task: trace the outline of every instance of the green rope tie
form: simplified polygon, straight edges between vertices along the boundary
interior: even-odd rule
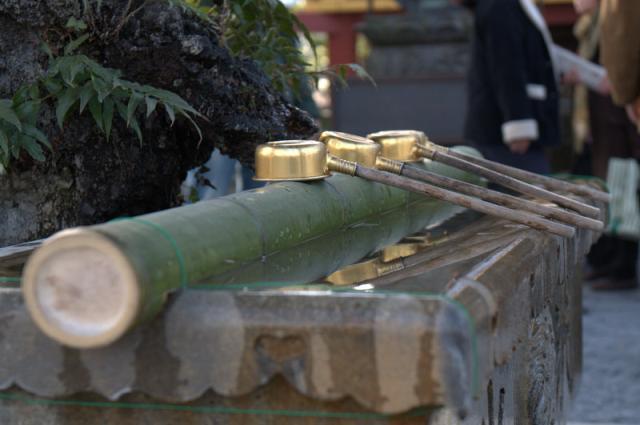
[[[207,414],[249,415],[260,416],[271,416],[344,419],[353,419],[386,421],[394,416],[391,415],[361,412],[330,412],[306,410],[272,409],[250,409],[219,406],[193,406],[165,403],[140,403],[118,402],[104,402],[73,400],[55,400],[25,396],[21,394],[0,392],[0,400],[23,403],[29,405],[46,405],[44,406],[103,408],[118,409],[149,410],[165,410]],[[405,416],[418,417],[428,415],[429,409],[421,408],[410,412]]]
[[[20,284],[21,282],[21,278],[19,277],[0,277],[0,284],[3,283]]]
[[[180,285],[183,289],[187,289],[189,285],[188,275],[184,256],[177,242],[168,230],[160,225],[144,219],[136,217],[120,217],[112,220],[110,222],[129,221],[141,224],[153,230],[159,234],[171,245],[178,263],[181,283]]]

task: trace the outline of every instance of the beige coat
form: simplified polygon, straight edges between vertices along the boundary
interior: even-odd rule
[[[574,151],[579,154],[583,152],[584,144],[590,136],[590,122],[588,102],[588,90],[586,86],[580,84],[575,86],[574,93],[573,114],[572,119],[574,139]],[[596,10],[594,13],[586,14],[581,16],[576,23],[574,27],[574,34],[579,43],[578,46],[578,54],[583,58],[587,60],[592,60],[596,54],[599,44],[599,36],[600,32],[599,19],[599,15]]]
[[[607,70],[613,93],[614,101],[621,105],[629,104],[640,97],[640,0],[601,0],[600,12],[601,16],[601,62]]]

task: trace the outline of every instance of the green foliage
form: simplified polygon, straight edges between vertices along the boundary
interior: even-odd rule
[[[325,76],[345,84],[349,68],[358,76],[374,82],[361,66],[354,64],[339,65],[332,68],[321,70],[314,69],[301,52],[299,34],[308,43],[317,63],[316,43],[307,27],[279,0],[223,0],[222,7],[212,5],[210,1],[202,0],[167,0],[171,3],[191,12],[222,30],[225,44],[234,55],[253,59],[260,64],[263,70],[270,78],[275,88],[283,94],[296,98],[308,93],[312,81],[317,83],[318,77]]]
[[[21,150],[25,150],[30,156],[39,161],[44,160],[44,153],[42,147],[51,148],[45,135],[35,126],[41,106],[41,102],[37,86],[21,88],[11,99],[0,99],[0,163],[3,169],[7,169],[11,158],[18,158]]]
[[[162,108],[173,126],[176,116],[182,116],[189,120],[202,140],[202,133],[194,118],[205,118],[183,99],[175,93],[122,79],[120,71],[104,67],[86,56],[72,53],[88,38],[85,34],[67,44],[64,49],[64,55],[54,58],[49,49],[45,49],[50,55],[49,67],[45,77],[31,85],[22,87],[11,99],[0,99],[0,164],[7,170],[11,159],[18,159],[23,149],[34,159],[42,162],[45,158],[42,147],[51,148],[45,134],[37,128],[37,122],[42,102],[49,100],[53,101],[57,123],[62,129],[67,118],[74,110],[83,115],[87,109],[96,125],[109,140],[112,131],[114,116],[117,114],[137,136],[141,144],[143,140],[139,117],[148,118],[154,112]],[[70,21],[69,25],[81,28],[81,23]]]
[[[300,52],[298,34],[302,34],[315,53],[315,42],[306,26],[278,0],[233,0],[224,2],[226,10],[222,13],[225,42],[233,54],[240,56],[251,57],[261,64],[264,71],[270,78],[277,89],[285,94],[290,93],[294,95],[300,93],[304,85],[309,83],[309,76],[306,72],[310,65]]]
[[[53,60],[43,84],[55,99],[56,118],[61,128],[70,111],[76,109],[82,114],[87,107],[98,128],[103,131],[108,139],[111,132],[114,115],[118,114],[136,134],[142,143],[142,134],[137,113],[144,109],[144,116],[148,118],[158,107],[162,107],[173,125],[176,115],[188,118],[202,139],[201,131],[193,118],[203,116],[176,93],[121,79],[120,71],[103,67],[91,59],[83,55],[71,55],[57,58]]]
[[[204,118],[196,110],[180,97],[172,92],[123,80],[119,71],[103,67],[88,57],[74,52],[91,36],[82,32],[95,27],[94,21],[102,6],[102,0],[81,0],[86,21],[71,17],[67,23],[68,37],[74,36],[63,49],[62,56],[56,57],[47,45],[42,46],[50,59],[47,75],[32,85],[21,88],[12,99],[0,99],[0,165],[7,169],[11,160],[19,158],[23,150],[36,160],[44,160],[43,147],[51,148],[47,138],[36,126],[42,102],[53,100],[58,124],[62,128],[67,117],[75,111],[82,114],[88,110],[96,125],[109,139],[112,131],[114,116],[119,116],[142,142],[142,133],[139,120],[140,116],[147,118],[161,107],[173,125],[176,116],[182,116],[189,120],[202,139],[201,131],[195,121],[196,117]],[[308,92],[310,82],[324,75],[344,83],[349,69],[361,77],[373,81],[363,68],[354,64],[341,65],[319,71],[311,68],[300,51],[298,34],[302,34],[315,56],[316,50],[315,42],[306,26],[278,0],[222,0],[222,6],[216,6],[208,0],[165,0],[170,3],[214,26],[222,32],[225,43],[234,55],[255,59],[271,80],[276,89],[287,96],[296,97]],[[116,34],[128,19],[145,5],[131,11],[129,3],[122,19],[108,35]]]
[[[65,27],[69,29],[71,29],[77,32],[84,31],[87,29],[87,25],[83,20],[79,20],[72,16],[67,22]]]
[[[363,67],[357,64],[339,64],[319,71],[310,73],[316,81],[321,75],[327,77],[333,80],[337,80],[342,85],[346,85],[346,80],[349,72],[353,72],[358,77],[369,81],[372,85],[377,86],[374,79],[371,77]]]
[[[205,0],[167,0],[168,3],[179,8],[184,12],[189,13],[212,25],[217,28],[217,23],[215,19],[218,14],[217,10]]]

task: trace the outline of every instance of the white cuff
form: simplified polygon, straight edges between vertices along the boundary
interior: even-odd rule
[[[546,86],[539,84],[526,84],[526,91],[529,98],[533,100],[537,100],[542,101],[547,99],[547,90]]]
[[[503,141],[508,144],[516,140],[526,139],[529,140],[536,140],[539,136],[539,131],[537,121],[534,119],[525,119],[521,120],[510,121],[503,124],[502,129]]]

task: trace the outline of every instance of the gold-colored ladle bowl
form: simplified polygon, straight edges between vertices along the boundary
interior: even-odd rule
[[[380,145],[381,149],[380,155],[386,158],[406,162],[418,162],[423,160],[424,158],[419,149],[420,146],[424,146],[429,142],[426,136],[423,132],[412,130],[394,130],[390,131],[384,131],[368,134],[367,139],[371,140]]]
[[[362,166],[376,168],[376,162],[381,150],[382,146],[366,138],[346,133],[330,131],[325,131],[320,136],[320,141],[325,144],[329,154],[335,157],[348,161],[356,162]]]
[[[256,149],[255,158],[256,175],[254,180],[261,181],[307,181],[323,179],[329,176],[327,164],[327,148],[321,143],[316,141],[298,140],[273,141],[260,146]]]
[[[403,162],[378,156],[381,146],[367,139],[340,133],[324,133],[321,138],[327,145],[317,141],[293,140],[267,143],[258,147],[256,151],[256,180],[265,181],[273,181],[290,180],[303,181],[323,179],[333,172],[360,177],[367,180],[418,193],[530,226],[540,230],[550,231],[566,237],[572,237],[576,231],[571,227],[547,220],[540,216],[515,210],[407,177],[403,171],[405,167]]]

